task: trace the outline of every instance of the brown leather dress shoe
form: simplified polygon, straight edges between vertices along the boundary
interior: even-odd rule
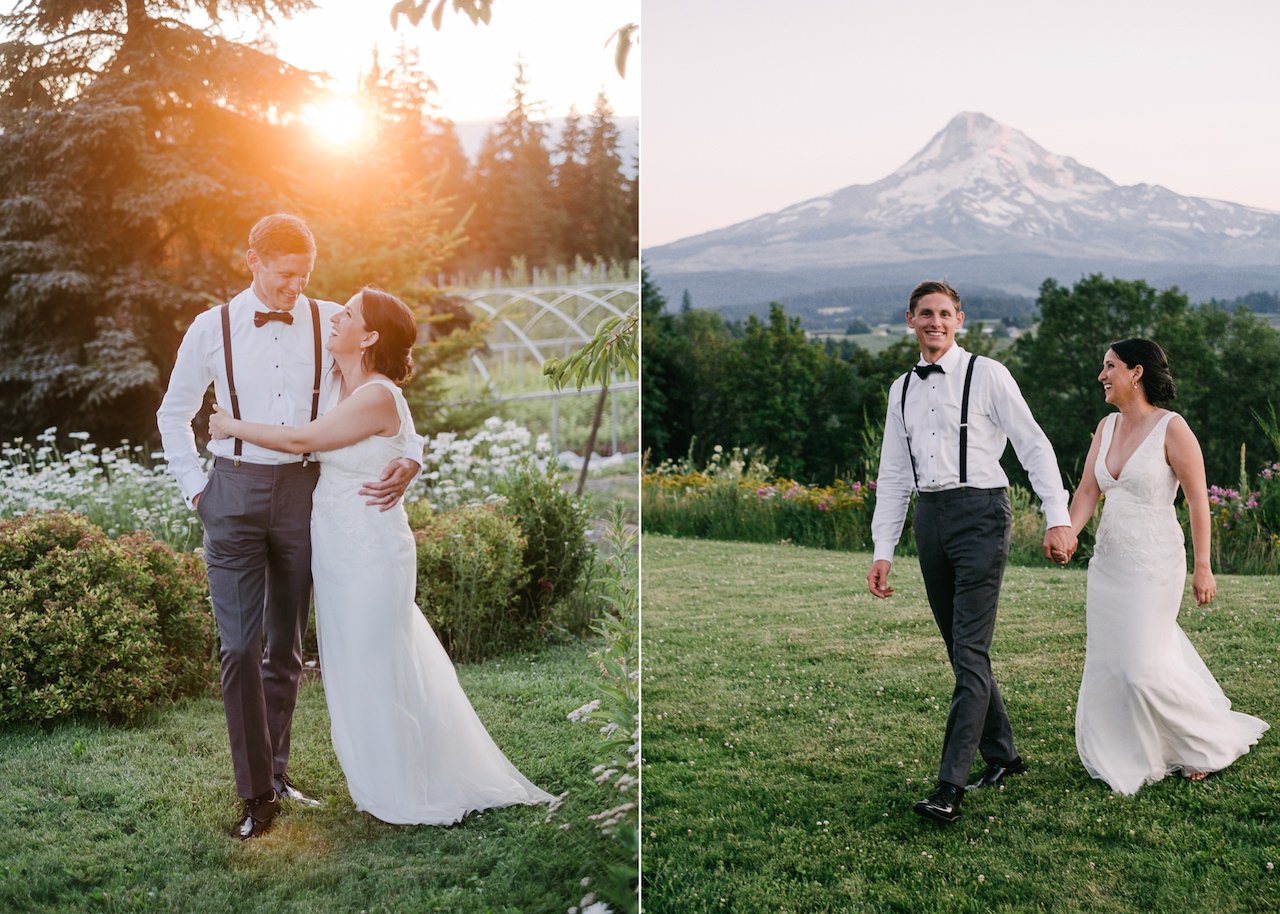
[[[299,789],[286,773],[282,773],[275,776],[275,787],[281,798],[303,805],[311,807],[319,807],[323,805],[323,801],[309,796]]]
[[[280,812],[281,805],[278,793],[274,789],[268,793],[256,798],[244,800],[244,804],[241,817],[235,827],[234,833],[240,841],[247,841],[266,833],[270,828],[274,819]]]

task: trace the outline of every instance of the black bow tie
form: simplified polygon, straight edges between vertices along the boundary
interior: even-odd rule
[[[925,379],[931,374],[935,372],[940,373],[945,373],[944,369],[939,365],[935,363],[926,365],[918,365],[914,367],[914,371],[921,379]]]
[[[276,310],[269,310],[267,311],[257,311],[254,315],[254,323],[255,327],[262,327],[267,323],[273,321],[280,321],[291,326],[293,319],[292,312]]]

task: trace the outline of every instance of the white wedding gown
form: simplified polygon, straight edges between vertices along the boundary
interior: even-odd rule
[[[415,602],[416,550],[403,505],[385,512],[365,505],[366,498],[356,493],[364,482],[378,477],[389,462],[402,455],[411,423],[405,398],[391,381],[375,380],[393,391],[401,423],[396,436],[368,438],[351,446],[320,454],[321,474],[314,494],[312,518],[313,573],[321,670],[331,721],[333,745],[356,807],[390,824],[455,824],[472,810],[549,801],[552,796],[534,786],[509,762],[490,737],[461,688],[451,661]]]
[[[1089,775],[1107,782],[1115,792],[1129,795],[1179,769],[1189,772],[1211,772],[1225,768],[1247,751],[1269,727],[1263,720],[1231,710],[1231,704],[1177,622],[1186,576],[1185,540],[1173,504],[1179,482],[1165,458],[1165,433],[1173,412],[1162,416],[1114,479],[1105,465],[1118,413],[1110,416],[1104,426],[1094,474],[1106,499],[1088,572],[1086,658],[1076,714],[1076,740],[1080,758]]]

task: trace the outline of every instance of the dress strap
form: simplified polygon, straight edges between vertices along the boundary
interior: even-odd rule
[[[384,378],[374,378],[364,383],[352,390],[350,396],[371,385],[378,385],[386,387],[391,391],[401,425],[400,429],[402,432],[408,413],[408,406],[400,387],[388,379]]]

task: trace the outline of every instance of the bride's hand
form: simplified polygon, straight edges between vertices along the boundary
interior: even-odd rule
[[[211,439],[220,439],[231,437],[230,424],[234,421],[216,402],[213,406],[213,412],[209,420],[209,433]]]
[[[1194,595],[1199,606],[1204,606],[1210,603],[1216,595],[1216,585],[1213,573],[1207,568],[1198,568],[1194,570],[1192,586]]]

